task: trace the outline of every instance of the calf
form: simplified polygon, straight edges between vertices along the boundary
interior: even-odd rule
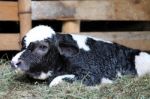
[[[13,58],[11,62],[11,66],[17,70],[23,71],[25,74],[30,76],[36,79],[41,79],[43,80],[48,79],[50,86],[58,85],[62,80],[71,81],[71,82],[75,80],[82,81],[83,84],[88,85],[94,85],[102,83],[111,83],[118,77],[125,75],[134,75],[141,76],[145,74],[150,73],[150,56],[148,53],[135,49],[128,48],[119,44],[87,36],[68,34],[57,34],[49,27],[42,26],[38,26],[29,31],[24,39],[27,43],[23,43],[24,49],[20,52]],[[39,35],[43,35],[36,38],[32,39],[34,36],[30,34]],[[29,41],[28,38],[31,38]]]

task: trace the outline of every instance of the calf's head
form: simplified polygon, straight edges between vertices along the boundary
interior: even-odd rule
[[[26,49],[31,42],[34,42],[39,40],[43,40],[49,38],[53,37],[51,36],[55,34],[55,32],[51,27],[42,25],[38,25],[40,26],[37,26],[33,28],[29,31],[28,31],[24,37],[23,37],[22,41],[21,45],[22,43],[22,49]]]
[[[64,65],[64,62],[63,57],[72,57],[78,53],[79,53],[79,49],[76,42],[72,39],[71,35],[55,34],[57,35],[53,35],[53,37],[48,39],[35,41],[30,43],[27,48],[19,53],[13,58],[11,62],[12,66],[13,67],[17,70],[19,70],[23,71],[27,74],[34,78],[39,79],[45,79],[49,76],[52,76],[53,73],[59,69],[62,69]],[[38,77],[42,75],[44,75],[44,77]]]

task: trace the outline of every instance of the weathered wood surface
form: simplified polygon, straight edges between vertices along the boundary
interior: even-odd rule
[[[129,47],[134,48],[140,49],[143,50],[150,50],[150,32],[98,32],[84,33],[80,32],[82,33],[74,33],[77,34],[82,35],[86,35],[98,38],[105,40],[114,41],[120,44],[122,44]],[[20,46],[19,48],[20,40],[20,35],[18,34],[0,34],[0,50],[19,50]]]
[[[55,1],[32,1],[32,10],[33,16],[32,14],[32,19],[36,20],[41,19],[46,19],[65,20],[150,20],[150,0],[81,0],[67,0],[57,1],[53,0]]]
[[[19,45],[20,38],[19,34],[6,34],[2,33],[4,34],[0,34],[0,50],[19,50],[20,48],[20,43]]]
[[[0,1],[0,20],[5,21],[20,21],[20,34],[7,34],[1,33],[0,36],[0,50],[19,50],[20,48],[19,41],[20,43],[21,38],[31,27],[31,15],[30,10],[32,13],[32,19],[35,20],[43,19],[60,20],[65,20],[61,30],[64,32],[80,32],[80,20],[116,20],[148,20],[150,21],[150,0],[63,0],[35,1],[30,2],[30,0],[18,0],[18,2],[7,1],[3,0],[4,1]],[[150,32],[99,32],[95,32],[91,33],[87,32],[88,33],[79,33],[85,35],[90,35],[99,38],[116,42],[132,48],[136,48],[144,50],[150,50]]]
[[[18,0],[19,7],[18,5],[19,10],[19,14],[20,28],[20,38],[22,38],[25,34],[26,33],[30,30],[32,26],[31,13],[31,0]]]
[[[116,42],[118,43],[126,46],[132,48],[144,50],[150,50],[150,31],[146,32],[97,32],[97,33],[95,32],[91,33],[93,32],[89,33],[80,33],[80,35],[86,35],[98,38],[105,40]]]
[[[79,33],[80,31],[80,22],[78,21],[67,21],[63,23],[62,28],[62,32],[66,32],[67,33],[68,32],[73,33],[74,32]]]
[[[112,41],[115,40],[124,40],[122,39],[129,40],[141,40],[139,39],[146,40],[150,40],[150,31],[146,31],[144,32],[81,32],[80,35],[85,35],[92,36],[96,37],[101,38]]]
[[[5,1],[0,1],[0,20],[9,21],[18,21],[18,3],[17,2]]]

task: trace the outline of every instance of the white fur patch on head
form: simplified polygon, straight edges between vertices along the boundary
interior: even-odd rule
[[[71,74],[70,75],[68,74],[69,75],[64,75],[58,76],[52,80],[50,84],[49,83],[49,87],[52,87],[57,85],[62,82],[63,82],[64,77],[65,78],[69,78],[72,79],[76,76]]]
[[[107,78],[102,78],[101,83],[104,84],[109,84],[113,83],[113,81]]]
[[[18,62],[18,60],[24,51],[24,50],[18,53],[12,58],[11,63],[14,64],[15,68],[17,68],[17,65],[16,65]]]
[[[42,25],[38,25],[40,26],[37,26],[30,30],[26,35],[25,40],[24,38],[25,42],[26,46],[25,44],[26,48],[27,48],[28,45],[32,42],[43,40],[47,38],[51,38],[54,33],[55,35],[55,32],[51,27]]]
[[[35,79],[44,80],[48,78],[48,77],[52,75],[52,71],[48,71],[47,73],[43,72],[40,72],[42,73],[38,76],[32,77]]]
[[[88,45],[86,45],[87,37],[88,36],[78,35],[71,34],[73,38],[77,43],[77,44],[80,49],[84,49],[85,51],[89,51],[90,49]]]
[[[145,52],[140,52],[140,54],[136,56],[135,57],[135,67],[137,71],[139,77],[140,76],[144,76],[142,75],[150,73],[150,54],[149,54]]]

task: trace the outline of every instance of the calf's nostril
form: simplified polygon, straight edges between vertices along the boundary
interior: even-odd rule
[[[18,67],[22,66],[24,64],[23,60],[18,60],[15,65]]]
[[[16,62],[11,61],[10,64],[12,69],[14,69],[18,68],[18,66],[20,63],[17,65]]]
[[[22,61],[20,60],[16,61],[18,62],[15,62],[11,61],[11,63],[10,61],[11,67],[15,67],[16,68],[22,65]]]
[[[15,64],[18,66],[20,66],[22,62],[20,61]]]

